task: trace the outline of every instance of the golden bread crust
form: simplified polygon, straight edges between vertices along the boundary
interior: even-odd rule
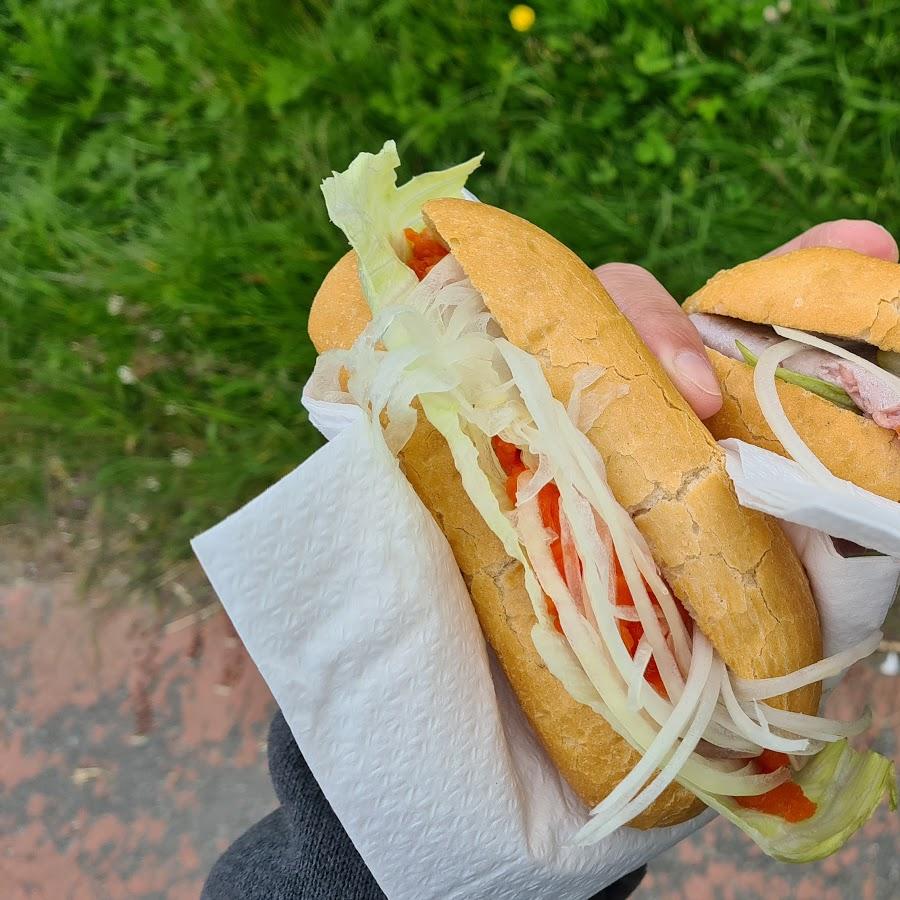
[[[533,224],[489,205],[445,198],[424,204],[425,218],[447,244],[511,342],[538,357],[554,396],[566,403],[576,373],[587,367],[602,366],[606,371],[591,391],[606,392],[625,386],[627,393],[611,402],[588,435],[606,462],[609,486],[645,536],[665,578],[732,670],[742,677],[767,677],[795,670],[821,658],[821,631],[806,575],[781,527],[771,518],[740,507],[724,465],[724,454],[588,267],[575,254]],[[807,713],[817,710],[819,691],[815,688],[796,692],[790,705]]]
[[[849,339],[860,340],[891,351],[900,351],[900,265],[845,249],[823,247],[802,249],[781,255],[747,262],[716,274],[683,304],[685,311],[720,314],[747,321],[826,333]]]

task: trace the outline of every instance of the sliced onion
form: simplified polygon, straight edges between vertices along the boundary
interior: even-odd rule
[[[878,648],[883,636],[881,630],[877,630],[856,644],[832,656],[783,676],[761,679],[746,679],[733,675],[734,691],[739,700],[762,700],[782,695],[840,673],[856,662],[868,656]],[[771,714],[767,709],[767,716]]]
[[[754,700],[752,701],[752,705],[756,719],[761,727],[767,732],[772,732],[759,702]]]
[[[592,392],[587,398],[583,398],[579,415],[576,424],[580,431],[586,434],[594,427],[597,421],[605,411],[614,401],[627,395],[630,389],[626,382],[608,386],[605,390]]]
[[[650,584],[657,582],[661,594],[660,602],[677,642],[680,635],[683,642],[687,642],[683,624],[670,619],[670,612],[680,619],[668,591],[659,577],[652,559],[642,553],[647,547],[627,513],[614,498],[605,479],[599,454],[584,435],[575,430],[571,437],[574,458],[584,478],[583,485],[584,494],[608,528],[636,609],[653,651],[663,683],[669,696],[677,699],[684,682],[682,671],[687,669],[689,653],[685,650],[681,668],[676,661],[663,635],[641,576],[645,576]],[[579,473],[572,471],[572,477]],[[560,422],[558,427],[566,427]]]
[[[593,622],[596,627],[600,617],[611,612],[615,615],[616,603],[616,586],[614,574],[614,561],[612,543],[608,532],[590,508],[580,497],[578,511],[582,513],[581,521],[583,535],[587,540],[585,555],[578,555],[595,574],[589,577],[594,590],[587,592]],[[567,517],[568,530],[578,553],[578,546]],[[560,495],[560,506],[564,507],[563,497]]]
[[[633,659],[640,676],[632,680],[628,688],[628,702],[629,708],[636,712],[642,708],[641,699],[641,693],[646,689],[646,670],[652,655],[652,649],[644,637],[640,638]]]
[[[691,719],[695,719],[702,701],[709,706],[707,695],[712,694],[711,716],[715,701],[715,693],[709,690],[710,677],[713,667],[713,651],[709,642],[702,642],[696,650],[684,692],[666,724],[662,727],[653,743],[645,752],[642,758],[631,771],[591,812],[594,817],[614,812],[626,800],[631,801],[647,780],[673,750],[679,738]],[[685,761],[692,751],[693,746],[685,757]],[[697,741],[703,736],[701,731]],[[678,773],[676,769],[672,777]]]
[[[622,519],[619,512],[627,519],[627,515],[609,494],[607,506],[607,515],[603,517],[603,522],[611,537],[616,555],[630,590],[635,610],[638,614],[644,633],[652,649],[667,694],[674,700],[679,696],[684,684],[683,676],[663,634],[660,624],[636,563],[634,543],[622,527]],[[574,502],[590,510],[589,502],[582,497],[575,497]],[[591,510],[592,529],[596,535],[596,524],[594,518],[598,511]]]
[[[754,388],[760,409],[767,423],[786,451],[809,475],[821,482],[830,483],[836,478],[810,449],[796,431],[786,415],[777,390],[775,372],[782,361],[796,352],[801,346],[796,342],[787,340],[774,345],[760,354],[753,372]]]
[[[758,755],[759,749],[755,742],[745,737],[739,735],[737,727],[727,712],[723,705],[718,705],[707,731],[704,740],[723,751],[738,756],[749,756],[754,757]]]
[[[575,545],[568,520],[559,501],[560,536],[565,576],[565,581],[575,601],[577,607],[596,630],[597,625],[596,618],[592,606],[586,599],[582,575],[582,564]]]
[[[858,735],[871,727],[872,715],[870,708],[865,709],[863,715],[854,721],[848,722],[783,710],[761,703],[767,717],[772,726],[795,734],[801,734],[820,741],[829,742]]]
[[[853,353],[845,347],[828,341],[800,330],[778,326],[773,326],[776,333],[788,339],[821,349],[855,364],[864,369],[884,383],[895,393],[900,393],[900,377],[873,362]]]
[[[742,709],[736,697],[727,671],[721,681],[722,697],[726,707],[732,719],[743,735],[747,737],[761,747],[786,753],[803,753],[809,748],[809,742],[801,739],[795,740],[780,737],[771,733],[769,729],[753,721]]]
[[[572,388],[566,408],[567,414],[576,427],[580,427],[581,405],[584,392],[599,380],[606,373],[606,368],[602,366],[590,366],[581,370],[574,376]]]
[[[621,642],[621,636],[607,612],[600,627],[613,629],[604,647],[587,622],[577,611],[543,538],[544,531],[536,501],[532,501],[519,509],[518,527],[530,561],[540,580],[541,586],[556,605],[562,628],[579,662],[626,739],[644,753],[656,740],[661,729],[649,723],[642,715],[631,712],[627,706],[627,686],[637,674],[635,664]],[[735,778],[727,773],[709,769],[702,758],[698,757],[686,765],[684,776],[701,789],[728,795],[760,793],[760,776]],[[667,712],[660,717],[668,735],[678,723],[671,718],[672,706],[653,692],[648,692],[647,701],[654,697]],[[696,695],[689,695],[685,704],[698,701]]]
[[[612,613],[613,605],[609,602],[610,592],[610,564],[600,556],[605,552],[594,525],[594,511],[587,502],[562,481],[557,481],[579,554],[585,562],[583,581],[588,601],[592,606],[598,631],[626,685],[635,677],[635,667]]]
[[[640,617],[636,610],[631,605],[619,605],[617,604],[612,606],[612,615],[616,618],[625,621],[640,622]]]
[[[553,480],[553,468],[548,458],[540,454],[538,468],[527,480],[521,481],[516,493],[517,506],[525,503],[537,496],[541,489]]]
[[[626,824],[647,809],[673,781],[698,744],[714,710],[718,693],[716,674],[720,676],[724,669],[723,664],[717,660],[714,664],[713,676],[709,684],[710,688],[702,698],[696,710],[695,716],[684,737],[669,759],[649,785],[630,802],[612,814],[595,816],[575,835],[578,843],[591,843],[600,840],[619,827]],[[788,780],[791,775],[785,766],[766,778],[765,783],[771,785],[758,792],[762,793]]]

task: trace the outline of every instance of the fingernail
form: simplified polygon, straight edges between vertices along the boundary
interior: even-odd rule
[[[688,350],[681,350],[674,357],[673,366],[676,377],[688,382],[704,393],[713,396],[720,396],[720,390],[718,382],[707,360],[695,352]]]

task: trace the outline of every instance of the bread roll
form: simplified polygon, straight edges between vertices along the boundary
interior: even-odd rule
[[[502,210],[461,200],[438,200],[425,204],[425,217],[453,252],[511,342],[538,356],[554,395],[566,402],[577,370],[600,364],[608,370],[592,390],[603,392],[624,384],[629,391],[611,403],[589,436],[607,463],[610,486],[645,535],[664,576],[734,671],[744,677],[769,677],[805,666],[821,657],[821,634],[806,575],[777,522],[738,506],[719,449],[591,272],[573,253],[536,227]],[[519,564],[512,562],[469,501],[442,438],[421,415],[415,434],[401,453],[401,464],[410,482],[445,533],[471,593],[479,621],[527,715],[561,773],[589,807],[605,797],[638,761],[638,754],[596,713],[574,701],[544,666],[529,637],[535,620]],[[309,332],[318,351],[349,346],[371,317],[356,278],[354,254],[347,254],[329,273],[317,294],[309,318]],[[675,783],[632,824],[643,828],[685,821],[704,807],[690,792]],[[820,689],[813,685],[781,699],[789,709],[816,713]]]
[[[684,303],[685,312],[714,313],[753,322],[819,332],[868,343],[888,351],[900,351],[900,265],[845,249],[822,247],[801,249],[777,256],[750,261],[718,273]]]
[[[716,274],[683,304],[686,312],[714,313],[749,322],[796,328],[869,343],[894,352],[900,349],[900,265],[845,249],[831,248],[807,248],[774,257],[748,262]],[[787,416],[807,445],[833,474],[895,501],[900,501],[900,436],[857,413],[842,408],[798,386],[777,381],[777,388]],[[709,349],[708,354],[722,386],[724,406],[706,424],[717,439],[733,437],[787,456],[762,414],[754,391],[752,366]]]

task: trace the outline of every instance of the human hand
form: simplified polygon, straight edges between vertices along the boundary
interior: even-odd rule
[[[614,262],[598,266],[594,271],[618,307],[630,321],[644,342],[658,359],[676,386],[700,418],[707,418],[717,412],[722,402],[718,382],[706,355],[702,341],[694,326],[672,296],[650,272],[634,264]],[[898,245],[892,236],[881,226],[871,221],[843,219],[819,224],[765,255],[774,256],[807,247],[822,246],[852,249],[867,255],[898,262]]]

